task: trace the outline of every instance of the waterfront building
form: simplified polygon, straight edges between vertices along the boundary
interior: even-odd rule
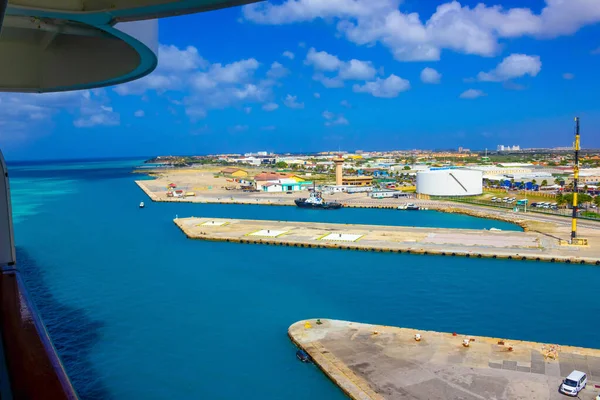
[[[270,181],[265,183],[261,185],[261,189],[263,192],[274,193],[294,191],[299,191],[308,189],[313,183],[309,181],[297,181],[293,179],[280,179],[276,181]]]
[[[264,186],[270,183],[276,183],[281,184],[283,179],[287,182],[300,183],[305,183],[304,179],[297,175],[288,173],[268,172],[262,172],[254,177],[254,185],[256,190],[263,190],[263,186]],[[288,189],[291,190],[297,190],[295,189]],[[272,191],[276,191],[274,188]]]

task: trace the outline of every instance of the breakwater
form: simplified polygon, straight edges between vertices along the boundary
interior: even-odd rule
[[[593,246],[575,249],[562,245],[554,237],[537,232],[526,232],[433,228],[340,224],[303,222],[193,217],[175,219],[174,223],[191,239],[231,242],[232,243],[255,244],[308,248],[342,249],[346,250],[447,256],[455,257],[503,259],[525,261],[540,261],[600,265],[600,250]]]

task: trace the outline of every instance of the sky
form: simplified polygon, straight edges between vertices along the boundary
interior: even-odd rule
[[[145,78],[117,86],[86,91],[39,95],[0,93],[0,147],[8,160],[230,153],[266,151],[295,153],[326,150],[447,149],[452,148],[495,149],[498,144],[526,147],[572,146],[574,116],[581,118],[583,148],[600,148],[600,0],[485,0],[481,1],[401,0],[277,0],[206,13],[162,19],[159,23],[159,66]]]

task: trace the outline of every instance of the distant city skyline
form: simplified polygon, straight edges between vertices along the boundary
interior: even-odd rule
[[[481,1],[351,0],[280,0],[207,13],[160,20],[158,70],[138,81],[97,90],[40,95],[0,93],[0,147],[9,160],[128,156],[132,154],[200,154],[238,152],[259,148],[280,152],[308,152],[326,148],[364,149],[399,148],[442,148],[496,149],[499,143],[523,148],[571,146],[574,116],[581,116],[583,148],[600,148],[600,82],[597,78],[600,62],[600,2],[577,0],[562,2],[513,0]]]

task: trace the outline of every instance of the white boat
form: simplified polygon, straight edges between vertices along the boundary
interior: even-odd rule
[[[420,210],[420,207],[416,205],[413,203],[407,203],[409,204],[405,204],[398,206],[397,210],[408,210],[415,211]]]
[[[144,202],[140,202],[139,207],[140,208],[144,208],[145,206]]]

